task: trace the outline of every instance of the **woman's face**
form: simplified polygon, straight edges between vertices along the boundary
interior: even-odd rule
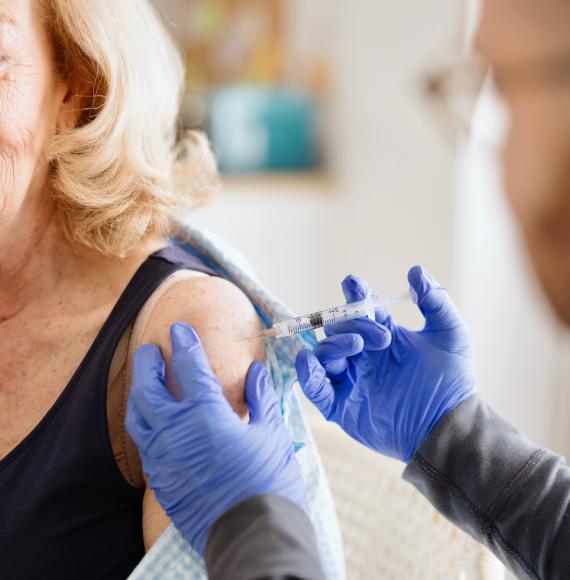
[[[39,13],[39,0],[0,0],[0,228],[17,224],[23,219],[25,211],[39,212],[39,208],[48,207],[46,191],[48,176],[48,164],[46,158],[46,149],[58,126],[64,127],[67,121],[65,107],[68,90],[67,85],[57,78],[49,35]]]

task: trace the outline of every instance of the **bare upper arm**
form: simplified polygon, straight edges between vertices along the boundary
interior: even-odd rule
[[[167,291],[155,308],[143,335],[143,344],[153,343],[159,346],[167,362],[167,381],[171,388],[176,388],[170,368],[171,355],[170,326],[177,322],[186,322],[194,327],[201,339],[209,358],[212,369],[222,385],[225,395],[232,406],[241,416],[245,416],[244,385],[247,372],[253,360],[264,360],[263,342],[240,342],[238,339],[257,334],[261,325],[252,305],[242,292],[232,284],[222,279],[210,277],[199,277],[181,281]],[[143,532],[147,549],[155,542],[170,522],[151,493],[147,490],[143,507]]]

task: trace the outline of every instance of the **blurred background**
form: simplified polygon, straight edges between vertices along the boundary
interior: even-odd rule
[[[186,128],[203,127],[209,134],[224,177],[224,191],[213,203],[195,211],[189,219],[222,235],[244,254],[267,287],[298,314],[343,302],[339,281],[350,272],[370,279],[380,293],[391,294],[407,289],[406,273],[413,264],[422,264],[450,289],[472,330],[480,389],[486,400],[538,442],[566,454],[570,446],[568,424],[570,364],[568,339],[554,322],[530,272],[518,234],[503,196],[496,151],[474,130],[474,137],[454,146],[442,136],[422,94],[422,78],[435,62],[462,55],[477,19],[477,5],[448,0],[411,1],[336,0],[154,0],[186,54],[189,72],[181,124]],[[498,103],[488,90],[476,108],[474,125],[494,133]],[[414,327],[421,323],[413,306],[395,309],[398,319]]]

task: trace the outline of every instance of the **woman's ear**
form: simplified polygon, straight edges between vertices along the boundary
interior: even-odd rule
[[[63,82],[61,89],[64,94],[60,107],[57,123],[57,128],[58,132],[72,129],[78,126],[85,111],[89,110],[92,99],[89,95],[91,90],[87,83],[82,83]]]

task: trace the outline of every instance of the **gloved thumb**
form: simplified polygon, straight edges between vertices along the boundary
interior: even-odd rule
[[[437,331],[441,331],[452,330],[457,328],[460,316],[446,289],[442,286],[428,273],[419,266],[416,266],[410,270],[408,277],[409,283],[416,293],[417,297],[417,303],[426,321],[426,329]]]
[[[221,385],[211,369],[207,355],[197,334],[191,326],[182,323],[178,323],[171,326],[172,353],[172,364],[176,379],[185,400],[191,399],[205,391],[212,392],[223,397]]]
[[[251,365],[247,375],[245,389],[245,396],[250,415],[250,424],[268,423],[277,420],[282,421],[282,418],[277,397],[266,368],[262,363],[256,362]]]
[[[303,349],[298,354],[296,360],[296,368],[300,385],[307,398],[312,402],[326,419],[329,419],[335,398],[335,391],[327,377],[325,370],[313,352],[307,349]]]
[[[369,283],[360,277],[354,275],[350,275],[343,280],[342,285],[343,292],[348,303],[352,303],[370,298],[375,299],[377,294]],[[375,321],[391,328],[392,325],[391,318],[389,311],[384,308],[381,309],[375,308]]]
[[[365,300],[374,293],[369,283],[357,276],[349,275],[342,281],[342,289],[348,304],[349,303]]]

